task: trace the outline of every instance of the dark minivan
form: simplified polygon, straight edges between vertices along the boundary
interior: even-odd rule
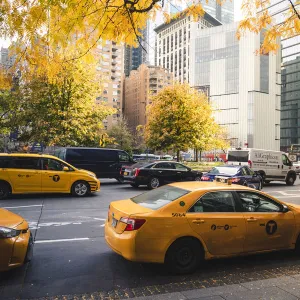
[[[98,148],[72,147],[66,147],[55,150],[54,155],[61,159],[78,168],[88,170],[94,172],[98,178],[116,178],[119,182],[123,182],[123,177],[120,173],[122,166],[131,166],[134,162],[127,152],[118,149]]]

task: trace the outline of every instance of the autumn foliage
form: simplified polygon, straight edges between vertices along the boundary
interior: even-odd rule
[[[190,148],[197,148],[203,150],[208,150],[214,147],[217,143],[221,143],[221,135],[222,129],[216,123],[213,117],[213,112],[212,108],[209,104],[206,96],[185,84],[176,83],[174,86],[169,86],[165,88],[152,98],[152,102],[147,109],[147,123],[145,129],[145,136],[146,142],[151,149],[168,150],[174,150],[178,152],[181,150],[186,150]]]

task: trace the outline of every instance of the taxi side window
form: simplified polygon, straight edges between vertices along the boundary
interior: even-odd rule
[[[52,159],[45,159],[44,157],[43,162],[43,170],[56,171],[63,171],[63,169],[65,165],[59,161]]]
[[[210,212],[235,212],[236,210],[235,206],[235,202],[232,192],[223,191],[221,192],[214,192],[208,193],[201,197],[201,199],[197,201],[194,205],[189,211],[190,212],[205,212],[203,213]]]
[[[39,158],[31,157],[14,157],[14,158],[7,161],[7,168],[18,169],[36,170],[40,169],[39,162]]]
[[[241,200],[244,211],[249,212],[279,212],[283,209],[282,208],[279,204],[272,200],[262,195],[256,193],[250,192],[237,192]]]

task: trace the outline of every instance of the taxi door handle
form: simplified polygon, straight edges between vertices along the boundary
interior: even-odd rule
[[[254,218],[250,218],[246,220],[248,221],[246,222],[256,222],[258,220]]]
[[[201,224],[205,222],[204,220],[192,220],[192,223],[199,224]]]

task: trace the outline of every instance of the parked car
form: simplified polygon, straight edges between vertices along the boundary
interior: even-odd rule
[[[261,190],[263,186],[263,180],[259,173],[253,171],[246,166],[219,166],[212,169],[212,170],[205,174],[201,177],[201,181],[214,181],[216,176],[221,180],[219,181],[227,182],[227,179],[230,178],[232,183],[251,187],[256,189]]]
[[[297,176],[292,163],[284,152],[250,148],[240,149],[229,150],[227,154],[227,164],[230,165],[243,166],[247,166],[253,170],[261,174],[265,183],[268,183],[272,181],[285,181],[288,186],[293,185],[297,177]]]
[[[115,149],[101,148],[68,147],[57,149],[54,155],[78,168],[88,170],[96,174],[97,178],[116,178],[119,182],[123,182],[123,177],[120,175],[122,166],[128,166],[134,164],[135,162],[129,155],[128,153],[122,150]]]
[[[300,177],[300,161],[296,161],[298,162],[293,162],[293,166],[297,175],[298,173]]]
[[[122,169],[122,173],[124,180],[130,182],[131,186],[136,187],[143,185],[147,185],[149,189],[154,189],[162,185],[178,181],[201,181],[202,172],[192,170],[188,167],[180,163],[167,161],[156,161],[154,162],[140,162],[131,166]]]

